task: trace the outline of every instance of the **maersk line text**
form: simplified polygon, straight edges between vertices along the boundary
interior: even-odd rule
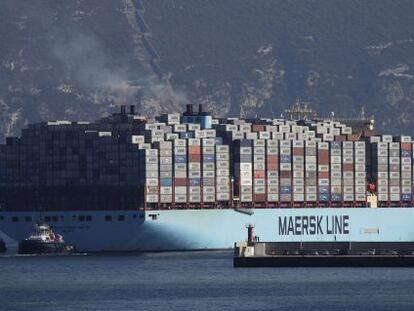
[[[349,234],[349,215],[322,216],[318,216],[279,216],[278,222],[279,226],[279,235],[312,235],[335,234]]]

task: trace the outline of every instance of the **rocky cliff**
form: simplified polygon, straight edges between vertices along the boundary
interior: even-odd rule
[[[18,134],[21,127],[30,122],[49,119],[92,120],[117,110],[117,104],[138,104],[140,113],[149,114],[181,110],[186,102],[203,103],[217,115],[256,116],[278,116],[298,98],[311,102],[314,109],[327,116],[333,111],[341,117],[357,116],[363,106],[367,115],[375,117],[378,131],[412,134],[414,129],[414,20],[411,15],[414,9],[413,1],[335,0],[254,0],[208,0],[76,0],[71,1],[57,0],[28,1],[5,0],[0,6],[0,136]]]

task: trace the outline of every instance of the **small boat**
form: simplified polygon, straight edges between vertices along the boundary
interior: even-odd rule
[[[19,243],[18,250],[18,254],[69,254],[75,252],[74,246],[66,245],[64,241],[62,236],[53,232],[49,225],[43,224],[35,224],[34,231],[31,236],[23,240]]]
[[[6,245],[3,239],[1,237],[0,240],[0,253],[3,253],[7,251]]]

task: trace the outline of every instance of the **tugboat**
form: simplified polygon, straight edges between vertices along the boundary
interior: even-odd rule
[[[3,239],[1,237],[0,240],[0,253],[3,253],[7,251],[6,245]]]
[[[18,254],[69,254],[75,252],[74,246],[66,245],[61,235],[55,234],[49,226],[45,224],[35,224],[34,231],[31,236],[26,239],[22,240],[19,244],[18,249]]]

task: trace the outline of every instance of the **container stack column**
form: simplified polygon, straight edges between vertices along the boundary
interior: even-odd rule
[[[255,203],[264,203],[266,200],[266,193],[265,162],[265,139],[254,139],[253,142],[253,192],[254,194],[253,199]]]
[[[319,142],[318,145],[318,199],[319,203],[325,204],[329,202],[330,196],[330,178],[329,155],[329,144],[326,142]]]
[[[216,158],[215,149],[215,142],[214,138],[203,138],[202,141],[202,199],[203,203],[212,204],[216,201],[215,172],[215,156]]]
[[[189,184],[188,182],[189,203],[201,203],[201,146],[200,139],[194,138],[188,138],[188,170]]]
[[[293,198],[292,197],[292,158],[291,149],[292,149],[290,140],[280,140],[279,143],[279,152],[280,174],[280,203],[291,203]]]
[[[304,204],[305,200],[304,189],[304,140],[293,140],[292,143],[292,147],[293,155],[292,159],[293,167],[293,202],[298,203]]]
[[[316,204],[317,200],[317,148],[316,150],[317,145],[315,141],[306,141],[305,144],[305,193],[306,197],[305,198],[306,202],[313,204]]]
[[[279,200],[279,157],[278,140],[266,140],[266,155],[267,187],[267,201],[273,204],[277,203]]]

